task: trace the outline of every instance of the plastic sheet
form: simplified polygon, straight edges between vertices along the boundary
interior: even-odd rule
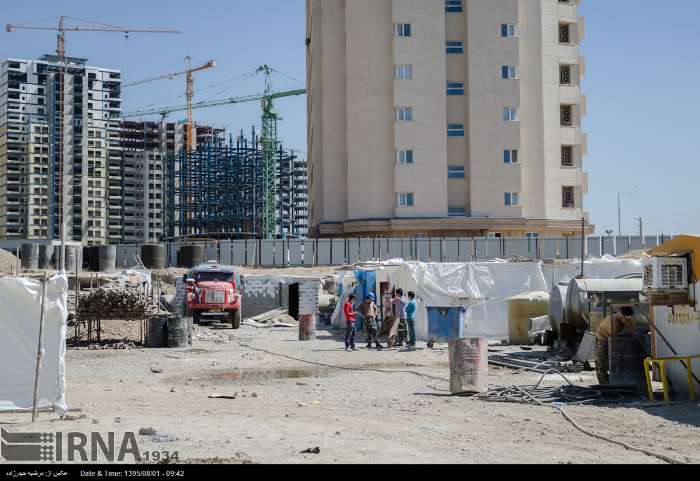
[[[0,337],[3,345],[0,351],[0,411],[9,410],[30,410],[33,406],[33,393],[35,380],[42,298],[42,282],[24,278],[2,277],[0,281]],[[49,280],[46,293],[43,338],[44,355],[39,377],[38,408],[54,408],[61,416],[67,412],[65,396],[65,358],[66,348],[68,279],[64,276],[56,276]]]

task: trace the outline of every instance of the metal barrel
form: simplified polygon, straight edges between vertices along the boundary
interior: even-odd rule
[[[166,250],[164,245],[143,245],[141,248],[141,259],[145,267],[150,269],[161,270],[165,269],[165,258]]]
[[[78,266],[82,271],[82,247],[70,246],[65,246],[65,267],[66,271],[70,272],[74,272]]]
[[[89,246],[87,247],[83,247],[83,259],[84,263],[83,267],[87,266],[88,271],[93,272],[99,272],[98,246]]]
[[[106,246],[99,246],[97,250],[98,266],[100,272],[112,272],[116,271],[116,259],[117,251],[116,246],[112,245]]]
[[[299,314],[299,341],[312,341],[316,339],[316,316],[311,314]]]
[[[641,390],[646,389],[646,377],[644,371],[644,361],[646,356],[639,340],[633,336],[618,336],[610,339],[610,352],[609,350],[610,364],[609,368],[610,374],[610,385],[633,386]]]
[[[449,343],[450,380],[450,390],[452,394],[468,394],[483,393],[488,391],[488,342],[483,338],[475,338],[471,339],[458,339],[454,340]]]
[[[193,245],[189,246],[181,246],[178,252],[178,267],[183,268],[191,268],[201,264],[204,262],[204,246],[200,245]]]
[[[23,269],[28,270],[38,270],[39,258],[39,244],[22,244],[21,249],[21,265]]]
[[[160,317],[156,318],[153,318],[148,321],[148,325],[146,337],[146,347],[151,348],[164,348],[168,346],[168,317]]]
[[[180,348],[187,347],[188,343],[188,327],[186,318],[178,315],[168,317],[167,322],[167,344],[169,348]]]
[[[549,310],[551,327],[553,332],[558,336],[559,334],[560,325],[566,322],[566,305],[568,286],[556,285],[553,289],[550,297]]]
[[[53,259],[54,253],[54,246],[50,244],[46,245],[40,245],[39,249],[38,268],[43,270],[44,269],[54,269],[54,263]]]

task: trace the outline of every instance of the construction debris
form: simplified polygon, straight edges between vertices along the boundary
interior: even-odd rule
[[[153,318],[160,314],[160,309],[155,305],[150,297],[146,296],[140,288],[131,286],[119,287],[105,286],[80,296],[77,318],[81,320],[100,320],[121,319],[132,320]]]

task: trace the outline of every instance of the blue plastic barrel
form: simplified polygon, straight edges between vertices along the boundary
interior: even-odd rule
[[[462,307],[427,307],[428,321],[428,337],[432,342],[447,343],[453,340],[461,338],[462,330],[466,308]]]

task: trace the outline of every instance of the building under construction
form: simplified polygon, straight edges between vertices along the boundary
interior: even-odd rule
[[[166,210],[165,214],[166,236],[171,238],[188,237],[224,238],[228,239],[261,237],[263,232],[263,217],[265,192],[263,150],[260,139],[254,128],[249,139],[241,132],[237,139],[229,138],[227,142],[221,135],[213,137],[206,143],[190,153],[185,149],[169,154],[166,164]],[[275,186],[276,212],[276,235],[283,237],[305,237],[308,227],[308,195],[306,162],[298,158],[294,151],[285,150],[281,145],[275,150],[276,170]]]
[[[166,160],[168,156],[181,151],[185,146],[185,126],[179,123],[122,121],[120,125],[119,149],[110,160],[109,184],[110,192],[110,242],[115,243],[125,243],[156,242],[164,236],[164,225],[165,199],[164,188],[166,172]],[[207,126],[196,126],[194,130],[195,136],[195,145],[203,146],[225,137],[225,130]]]

